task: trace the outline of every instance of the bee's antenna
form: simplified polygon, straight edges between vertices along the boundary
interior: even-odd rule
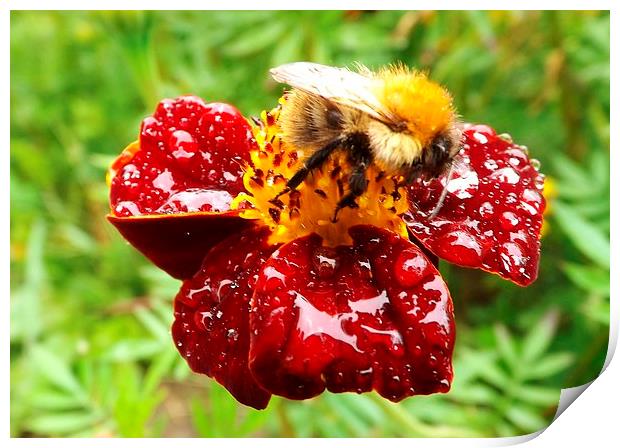
[[[441,209],[442,206],[447,195],[448,190],[447,188],[452,176],[454,165],[452,162],[446,177],[446,182],[436,205],[428,217],[429,221],[435,218]]]

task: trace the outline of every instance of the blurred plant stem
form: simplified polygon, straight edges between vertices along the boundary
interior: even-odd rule
[[[286,408],[286,404],[285,400],[278,399],[276,406],[276,414],[278,419],[280,430],[280,436],[285,438],[294,437],[296,436],[296,431],[295,433],[294,427],[288,415]]]
[[[400,436],[407,437],[443,437],[447,438],[470,437],[476,437],[478,434],[472,430],[468,429],[454,428],[446,426],[430,425],[423,423],[419,419],[408,412],[404,406],[392,402],[373,392],[368,396],[388,414],[401,425],[402,429]]]
[[[609,337],[609,328],[604,328],[602,332],[601,330],[592,341],[587,351],[580,356],[576,365],[566,379],[564,386],[568,388],[581,385],[591,381],[591,375],[589,371],[593,364],[595,359],[600,355],[601,351],[605,351],[608,347]]]
[[[586,150],[586,143],[583,134],[583,111],[584,107],[583,100],[579,95],[580,87],[572,75],[568,65],[565,44],[566,34],[563,29],[562,16],[562,12],[550,11],[547,14],[547,18],[550,24],[552,44],[556,47],[557,63],[557,81],[559,85],[560,104],[563,119],[565,124],[567,152],[577,161],[583,160]]]
[[[108,33],[117,43],[121,52],[124,57],[133,77],[137,91],[138,91],[146,109],[152,108],[160,100],[160,83],[153,43],[153,17],[152,12],[132,11],[103,12],[101,23]]]

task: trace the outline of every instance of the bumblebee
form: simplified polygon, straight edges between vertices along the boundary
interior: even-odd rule
[[[374,163],[385,176],[399,176],[403,184],[411,184],[417,177],[434,178],[448,172],[461,147],[461,128],[450,93],[423,73],[401,65],[391,65],[374,72],[359,64],[356,71],[306,62],[296,62],[279,66],[270,70],[270,74],[277,81],[291,86],[279,118],[282,142],[309,152],[310,156],[304,161],[303,165],[288,181],[285,188],[278,196],[296,189],[312,171],[321,167],[335,151],[345,151],[350,167],[348,190],[338,202],[334,217],[335,222],[339,210],[345,207],[357,208],[356,199],[365,192],[368,184],[365,171]]]

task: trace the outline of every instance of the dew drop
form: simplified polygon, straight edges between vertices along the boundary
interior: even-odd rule
[[[502,133],[498,135],[499,138],[509,143],[513,143],[513,139],[511,135],[508,133]]]
[[[478,142],[482,144],[486,144],[488,141],[488,137],[483,134],[479,132],[475,132],[473,135],[473,136]]]
[[[493,205],[489,202],[485,202],[480,205],[479,210],[479,214],[481,218],[486,219],[490,218],[494,213],[494,209]]]
[[[331,278],[334,274],[339,266],[337,254],[334,249],[327,247],[320,246],[315,251],[312,258],[313,265],[319,277],[323,279]]]
[[[498,167],[498,165],[496,161],[492,159],[489,159],[484,162],[485,169],[486,168],[491,171],[493,171],[497,169]]]
[[[508,160],[511,165],[515,167],[519,167],[521,164],[521,160],[518,158],[514,157],[510,157],[509,160]]]
[[[273,291],[283,287],[286,285],[286,276],[281,272],[272,266],[268,266],[263,269],[262,274],[265,280],[264,287],[264,291]]]
[[[479,184],[479,180],[476,171],[468,171],[460,177],[454,179],[449,182],[447,186],[447,191],[455,196],[460,199],[465,199],[472,198],[478,188]]]
[[[522,247],[517,243],[513,242],[509,242],[502,245],[500,251],[499,255],[505,271],[514,275],[518,272],[518,269],[524,266],[526,262]]]
[[[197,145],[191,134],[184,130],[176,130],[171,134],[168,142],[169,148],[174,158],[179,161],[187,160],[193,157],[197,151]]]
[[[467,231],[457,230],[452,230],[442,236],[437,247],[438,251],[437,255],[450,261],[458,263],[463,263],[467,265],[478,265],[482,259],[483,251],[481,246],[474,236]]]
[[[410,249],[406,249],[398,256],[394,265],[394,273],[397,280],[403,287],[410,287],[416,285],[421,280],[429,266],[426,258],[417,250],[412,248]]]
[[[512,184],[516,184],[519,182],[520,178],[519,174],[511,167],[505,167],[493,173],[489,177],[498,181],[502,183]]]
[[[359,259],[354,263],[353,268],[355,274],[357,278],[362,279],[372,279],[372,267],[368,258],[363,258]]]
[[[227,330],[227,338],[232,340],[235,341],[237,340],[239,335],[236,329],[232,328],[231,328]]]
[[[508,211],[507,211],[503,213],[502,214],[500,218],[500,224],[503,229],[508,231],[514,229],[519,223],[520,222],[518,217],[513,213]]]
[[[544,175],[540,174],[536,177],[534,184],[536,188],[540,191],[542,191],[544,187],[545,177]]]
[[[541,166],[541,164],[539,160],[537,159],[530,159],[531,166],[537,171],[539,171]]]
[[[521,197],[522,201],[520,206],[527,211],[533,216],[534,216],[540,213],[543,206],[543,200],[542,196],[539,191],[531,189],[527,189],[523,191]]]
[[[508,194],[505,199],[505,204],[510,205],[516,204],[518,202],[518,198],[516,194],[517,193],[512,192]]]
[[[158,175],[152,182],[153,187],[162,190],[163,192],[170,193],[175,185],[175,182],[171,172],[167,169],[166,169]]]

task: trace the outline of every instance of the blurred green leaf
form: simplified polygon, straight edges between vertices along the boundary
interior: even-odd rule
[[[49,414],[43,414],[33,418],[28,424],[31,431],[42,434],[61,435],[69,435],[90,427],[98,421],[100,417],[95,414],[90,414],[80,411],[78,412],[69,412]]]
[[[265,27],[261,33],[255,33],[251,31],[245,31],[240,35],[235,37],[229,44],[224,47],[224,51],[228,57],[243,58],[258,52],[270,46],[275,47],[277,40],[281,37],[287,26],[287,23],[277,22]]]
[[[610,268],[610,250],[609,239],[593,224],[585,220],[568,206],[559,202],[554,202],[554,213],[557,217],[556,221],[575,246],[588,258],[603,268]]]
[[[537,431],[542,429],[547,426],[547,421],[532,410],[525,407],[515,407],[510,408],[507,412],[506,417],[513,423],[524,430],[531,432]]]
[[[61,411],[80,408],[85,404],[84,400],[70,394],[50,390],[45,392],[38,392],[33,403],[39,409],[51,411]]]
[[[162,350],[162,346],[161,342],[150,339],[127,339],[125,340],[120,340],[108,349],[103,355],[105,359],[116,361],[128,361],[147,358],[156,354]]]
[[[58,356],[41,345],[37,345],[32,348],[29,356],[33,366],[40,368],[42,365],[41,373],[50,383],[72,394],[78,398],[84,398],[86,394],[82,387],[73,373],[63,359],[59,358]]]
[[[573,283],[587,291],[595,292],[604,296],[610,296],[610,272],[597,266],[592,266],[581,265],[574,263],[566,262],[562,267],[564,271]]]
[[[544,387],[528,385],[525,385],[520,387],[517,394],[524,402],[530,403],[535,405],[548,406],[557,405],[559,402],[560,394],[561,390]]]
[[[512,369],[518,369],[520,366],[520,360],[517,354],[515,344],[511,336],[507,330],[504,326],[495,326],[495,332],[497,340],[497,344],[499,351],[501,355]]]
[[[574,359],[573,355],[566,353],[561,353],[557,354],[549,355],[537,363],[530,366],[525,373],[525,377],[529,379],[540,379],[547,378],[560,372],[570,366]]]
[[[522,354],[522,361],[529,365],[535,363],[549,347],[553,336],[555,334],[557,325],[558,315],[556,311],[551,311],[546,314],[528,333],[523,341]]]

